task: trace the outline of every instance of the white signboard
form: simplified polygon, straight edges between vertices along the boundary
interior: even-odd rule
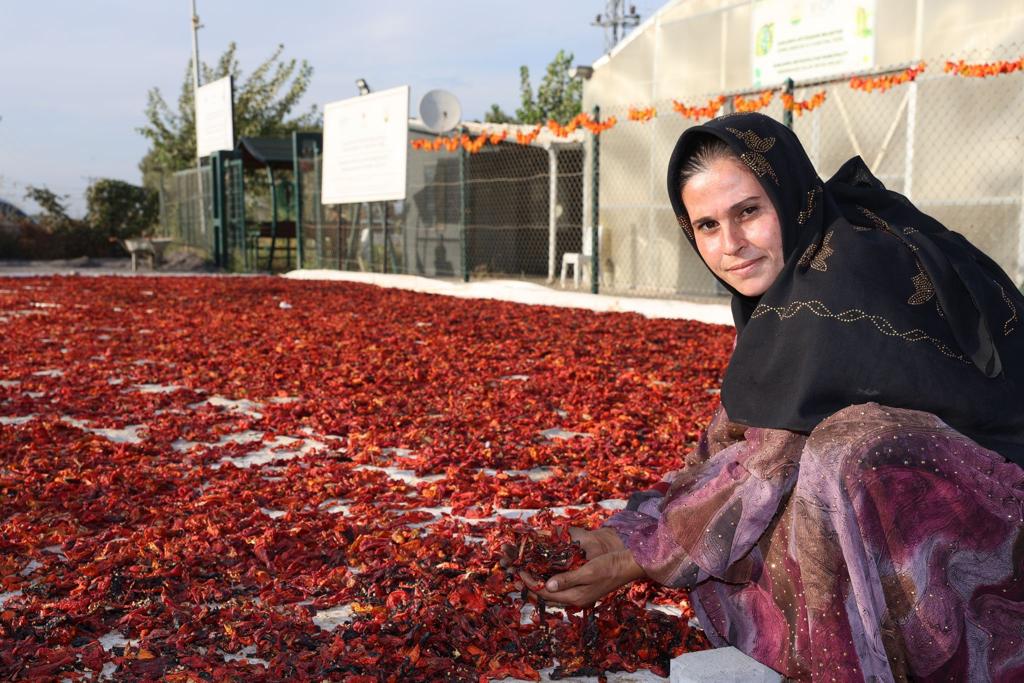
[[[753,34],[753,85],[775,85],[789,78],[796,80],[821,78],[873,68],[875,60],[875,0],[757,0],[753,5],[751,23]]]
[[[234,150],[232,78],[228,76],[200,87],[196,94],[196,131],[198,156],[205,157],[218,150]]]
[[[327,104],[324,108],[323,161],[321,196],[323,204],[334,204],[405,199],[408,146],[408,126],[410,87],[403,86],[392,89]]]

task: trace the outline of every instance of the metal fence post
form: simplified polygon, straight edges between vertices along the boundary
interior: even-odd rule
[[[366,220],[368,243],[368,250],[369,272],[375,272],[374,234],[373,203],[367,202]]]
[[[214,238],[213,242],[214,248],[214,263],[221,268],[226,268],[227,264],[225,205],[225,189],[224,185],[225,163],[225,151],[218,151],[210,156],[212,203]]]
[[[548,148],[549,164],[549,191],[548,195],[549,203],[548,222],[549,220],[548,269],[547,283],[554,283],[556,268],[557,246],[557,213],[558,191],[558,150],[554,144],[550,144]]]
[[[784,109],[783,114],[783,124],[787,127],[791,129],[793,128],[793,114],[792,109]],[[783,93],[792,96],[794,87],[794,82],[792,78],[787,78],[784,83],[783,89]]]
[[[387,201],[383,201],[382,205],[383,239],[384,239],[383,252],[383,271],[385,274],[389,273],[389,251],[390,241],[388,219],[388,212]]]
[[[467,212],[466,169],[466,152],[465,148],[460,146],[459,153],[459,180],[460,202],[460,242],[463,276],[463,282],[469,282],[470,276],[468,259]]]
[[[600,137],[596,132],[592,137],[592,222],[590,227],[591,231],[591,292],[595,294],[599,293],[599,255],[600,251],[599,238],[599,193],[600,181],[599,177],[600,167]],[[593,109],[593,118],[595,122],[600,121],[600,107],[596,104]]]
[[[302,176],[300,158],[301,147],[298,132],[292,132],[293,173],[293,185],[296,250],[296,269],[302,269],[304,265],[302,206]]]

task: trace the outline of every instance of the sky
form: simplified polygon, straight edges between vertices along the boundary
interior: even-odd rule
[[[355,80],[363,77],[374,90],[411,85],[411,112],[415,116],[421,96],[435,87],[451,91],[461,100],[465,119],[481,119],[493,102],[512,114],[519,104],[519,66],[528,65],[534,87],[559,49],[574,53],[576,64],[591,64],[604,52],[604,30],[590,24],[605,8],[605,0],[520,0],[514,4],[465,0],[381,0],[362,2],[317,0],[269,1],[196,0],[202,28],[199,32],[200,60],[212,65],[232,40],[236,42],[244,77],[283,43],[285,58],[306,59],[314,68],[311,85],[297,111],[357,95]],[[72,216],[85,213],[84,191],[93,179],[113,178],[139,184],[142,178],[137,166],[149,143],[136,129],[144,124],[148,90],[156,87],[174,108],[191,54],[191,0],[0,0],[0,197],[31,213],[37,208],[24,198],[26,185],[43,185],[69,198]],[[637,11],[646,19],[662,2],[636,2]]]

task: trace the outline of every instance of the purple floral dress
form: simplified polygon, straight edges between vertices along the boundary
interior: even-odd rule
[[[789,678],[820,680],[1024,681],[1024,470],[966,438],[931,414],[870,404],[849,407],[823,421],[810,435],[735,425],[720,408],[682,471],[669,477],[659,489],[634,495],[629,507],[608,520],[650,578],[666,585],[689,588],[697,616],[713,643],[734,646]]]

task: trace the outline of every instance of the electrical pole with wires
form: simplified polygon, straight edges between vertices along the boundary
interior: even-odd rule
[[[623,0],[607,0],[605,13],[597,15],[592,25],[601,27],[605,29],[605,53],[610,52],[625,34],[625,29],[637,26],[640,22],[640,16],[637,12],[635,5],[630,5],[628,14]]]

